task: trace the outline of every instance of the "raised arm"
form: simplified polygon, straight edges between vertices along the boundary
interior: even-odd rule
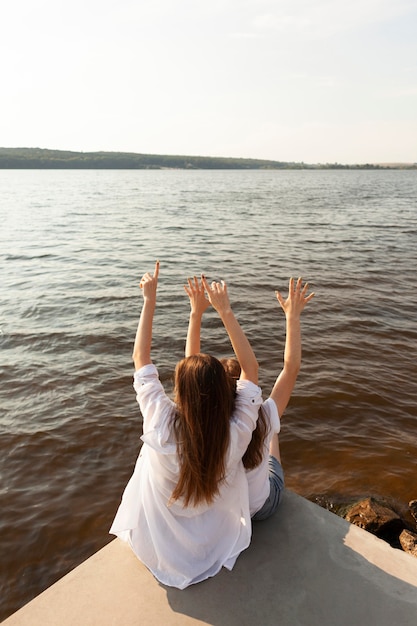
[[[258,384],[258,364],[255,355],[249,342],[234,314],[231,308],[226,285],[224,281],[209,284],[204,276],[202,276],[202,283],[207,294],[209,301],[218,313],[229,336],[233,349],[241,367],[241,371],[240,378],[252,381],[253,383]]]
[[[210,301],[206,298],[203,283],[200,284],[198,278],[194,276],[193,279],[188,278],[188,284],[183,286],[190,300],[190,308],[191,306],[189,321],[185,350],[185,357],[191,356],[200,352],[201,321],[204,312],[210,305]]]
[[[276,296],[279,303],[285,314],[286,320],[286,340],[284,352],[284,365],[282,370],[277,379],[270,395],[277,405],[279,415],[282,416],[287,406],[294,388],[301,364],[301,332],[300,317],[305,305],[313,298],[314,292],[307,296],[308,284],[302,285],[302,280],[300,277],[295,284],[292,277],[289,282],[289,293],[286,301],[277,290]]]
[[[137,329],[132,357],[136,371],[143,366],[151,363],[151,350],[152,336],[153,320],[156,303],[156,297],[159,269],[159,261],[156,261],[153,276],[149,273],[145,273],[140,281],[140,285],[143,295],[143,305]]]

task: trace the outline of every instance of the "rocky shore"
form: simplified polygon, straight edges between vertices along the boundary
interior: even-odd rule
[[[370,496],[348,501],[339,496],[315,495],[308,498],[313,502],[386,541],[393,547],[404,551],[417,558],[417,500],[410,500],[408,506],[376,496]]]

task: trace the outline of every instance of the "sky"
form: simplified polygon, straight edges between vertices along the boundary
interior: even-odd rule
[[[0,67],[1,84],[0,147],[33,147],[80,151],[114,151],[160,154],[254,158],[311,163],[388,163],[417,161],[417,0],[17,0],[2,3],[0,11]]]

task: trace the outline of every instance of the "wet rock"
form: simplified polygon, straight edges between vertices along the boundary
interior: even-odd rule
[[[368,497],[356,503],[350,507],[344,517],[348,521],[383,539],[389,543],[394,547],[400,547],[399,539],[399,535],[405,526],[403,521],[399,515],[391,508],[384,503],[378,501],[372,497]]]
[[[403,550],[408,553],[417,558],[417,534],[409,530],[404,529],[399,536],[400,543]]]
[[[309,496],[310,500],[352,523],[388,542],[392,547],[406,551],[415,556],[414,550],[416,550],[413,537],[417,538],[417,500],[411,500],[408,504],[402,503],[391,498],[385,498],[381,496],[360,496],[347,498],[344,494],[333,493],[331,494],[316,494]]]
[[[329,494],[315,494],[310,496],[309,495],[309,500],[315,503],[329,511],[341,517],[344,517],[347,511],[357,499],[353,500],[346,501],[346,497],[335,494],[327,495]]]
[[[409,509],[412,516],[417,523],[417,500],[411,500],[409,503]]]
[[[370,532],[375,533],[379,531],[386,526],[394,522],[398,522],[401,518],[392,509],[381,503],[372,497],[368,497],[354,504],[347,512],[345,516],[346,520]]]

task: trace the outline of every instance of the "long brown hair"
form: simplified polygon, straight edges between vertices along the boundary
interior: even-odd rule
[[[225,479],[225,459],[230,437],[230,420],[234,405],[234,398],[227,375],[222,365],[215,357],[205,354],[198,354],[183,359],[177,364],[175,372],[175,399],[177,410],[174,422],[174,430],[176,437],[180,469],[178,482],[171,496],[171,502],[183,497],[184,505],[197,505],[202,502],[211,503],[219,491],[220,482]]]
[[[252,434],[252,438],[242,459],[244,467],[248,470],[253,469],[261,463],[263,456],[263,450],[264,442],[269,431],[269,424],[265,416],[262,406],[259,409],[256,427]],[[236,384],[241,372],[241,368],[237,359],[233,358],[223,358],[220,361],[229,377],[229,379],[234,395],[236,392]]]

